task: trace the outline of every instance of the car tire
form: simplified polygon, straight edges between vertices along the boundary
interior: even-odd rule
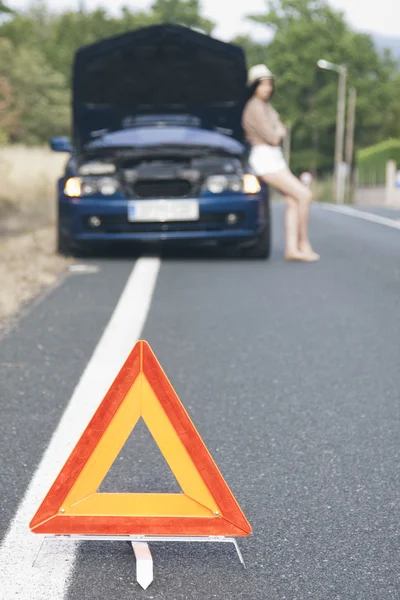
[[[241,253],[244,258],[266,260],[270,258],[271,250],[271,221],[270,216],[269,203],[266,203],[266,210],[267,222],[262,232],[258,237],[256,243],[253,245],[248,247],[242,248]]]
[[[262,233],[259,237],[257,241],[253,246],[242,249],[242,255],[244,258],[266,260],[270,258],[271,250],[271,240],[270,235],[269,226],[266,226]]]
[[[69,256],[73,255],[73,250],[71,246],[70,242],[68,238],[62,231],[59,224],[58,223],[57,232],[57,253],[64,256]]]

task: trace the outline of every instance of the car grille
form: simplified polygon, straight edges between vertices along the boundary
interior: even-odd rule
[[[141,198],[183,198],[189,196],[192,188],[190,182],[186,180],[176,179],[174,180],[143,180],[135,182],[133,189],[135,196]]]

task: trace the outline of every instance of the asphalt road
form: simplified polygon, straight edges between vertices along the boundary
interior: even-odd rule
[[[170,255],[162,261],[142,335],[151,345],[252,526],[254,534],[238,540],[248,569],[242,569],[231,544],[152,544],[155,582],[144,592],[136,583],[133,553],[124,542],[83,542],[76,548],[70,568],[65,567],[71,542],[66,541],[52,553],[52,541],[33,570],[28,549],[28,522],[22,522],[16,549],[9,537],[14,518],[18,521],[19,507],[78,382],[114,310],[134,265],[130,258],[92,259],[99,273],[68,276],[0,342],[1,390],[0,448],[0,537],[4,552],[13,552],[14,575],[0,559],[0,597],[6,600],[101,600],[141,598],[177,600],[227,599],[232,600],[387,600],[400,598],[399,565],[400,480],[399,467],[400,403],[400,330],[399,307],[400,277],[400,230],[315,207],[312,214],[312,239],[323,260],[313,265],[284,263],[281,256],[283,247],[282,206],[274,208],[274,254],[268,263],[199,255],[193,259]],[[143,426],[134,433],[102,485],[102,491],[176,491],[176,483]],[[36,583],[46,558],[51,561],[53,575],[65,578],[57,594]],[[48,491],[44,481],[42,496]]]

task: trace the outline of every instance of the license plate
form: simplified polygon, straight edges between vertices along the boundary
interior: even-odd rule
[[[160,222],[183,221],[195,221],[199,219],[199,204],[197,200],[190,199],[186,200],[156,200],[132,201],[128,203],[128,220],[131,222]]]

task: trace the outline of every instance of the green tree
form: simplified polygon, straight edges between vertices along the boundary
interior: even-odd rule
[[[69,114],[70,96],[67,90],[64,77],[50,68],[40,50],[23,47],[16,49],[9,40],[0,38],[0,52],[2,59],[0,66],[0,80],[2,84],[0,88],[0,126],[11,142],[39,143],[56,134],[69,133]]]
[[[214,28],[213,22],[201,16],[201,8],[199,0],[155,0],[151,9],[152,15],[156,21],[162,22],[175,23],[189,27],[200,29],[210,34]]]
[[[14,12],[12,9],[7,6],[0,0],[0,14],[2,13],[6,13],[10,14]]]
[[[256,64],[264,63],[268,60],[267,48],[266,44],[256,42],[249,36],[242,35],[235,38],[233,42],[238,45],[245,51],[248,67]]]

